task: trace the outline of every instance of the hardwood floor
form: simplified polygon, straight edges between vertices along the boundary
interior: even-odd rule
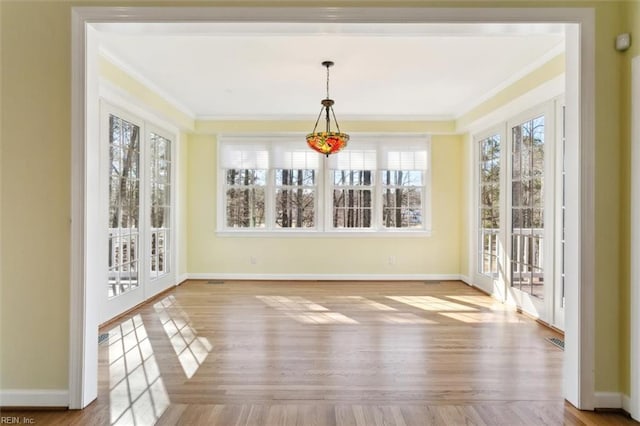
[[[107,425],[303,425],[370,426],[385,425],[616,425],[637,424],[620,413],[584,413],[563,402],[561,394],[562,351],[544,339],[557,334],[459,282],[428,283],[414,282],[229,282],[220,285],[191,280],[100,331],[110,335],[100,346],[99,398],[83,411],[3,411],[1,415],[32,418],[36,424]]]

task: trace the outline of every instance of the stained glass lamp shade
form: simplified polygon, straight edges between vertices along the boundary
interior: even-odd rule
[[[327,156],[338,152],[347,146],[349,139],[349,135],[341,132],[332,107],[335,102],[329,96],[329,68],[335,64],[331,61],[325,61],[321,64],[327,68],[327,97],[321,101],[322,107],[319,114],[312,132],[306,136],[307,143],[309,147],[318,152]],[[318,124],[324,112],[326,122],[325,131],[316,131]],[[337,131],[331,131],[331,118],[332,116]]]

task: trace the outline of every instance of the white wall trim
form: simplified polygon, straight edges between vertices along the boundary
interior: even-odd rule
[[[65,389],[57,389],[53,390],[47,389],[32,389],[28,390],[14,389],[0,390],[0,407],[69,407],[69,392]]]
[[[640,261],[640,227],[636,220],[631,220],[631,246],[630,259],[631,269],[630,292],[630,375],[630,402],[629,411],[634,419],[640,420]],[[631,207],[630,218],[637,218],[640,213],[640,170],[638,166],[640,159],[640,55],[631,60],[631,183]]]
[[[177,276],[175,285],[177,286],[179,285],[190,278],[189,274],[188,273],[184,273]]]
[[[461,281],[461,275],[457,274],[285,274],[279,274],[219,273],[212,272],[210,273],[189,273],[187,278],[195,280],[287,280],[316,281],[320,280],[325,281],[429,281]]]
[[[595,392],[594,401],[594,408],[599,409],[619,409],[623,407],[623,397],[622,393],[618,392]]]
[[[622,409],[628,413],[632,412],[631,411],[631,399],[629,395],[623,394],[622,395]]]
[[[459,280],[463,282],[468,285],[473,287],[474,285],[472,282],[470,277],[466,275],[462,275],[462,273],[459,277]]]
[[[93,188],[85,182],[91,177],[92,149],[85,121],[85,109],[90,111],[91,105],[84,103],[92,89],[86,77],[92,72],[86,58],[85,37],[93,22],[223,22],[227,21],[244,22],[361,22],[417,23],[440,22],[552,22],[581,24],[575,38],[581,49],[573,56],[568,52],[567,75],[573,58],[581,76],[572,89],[577,101],[568,99],[568,106],[580,110],[580,124],[573,134],[580,143],[574,153],[578,167],[573,182],[580,194],[578,202],[569,213],[569,221],[580,217],[580,223],[569,237],[575,240],[566,248],[580,255],[573,270],[572,287],[567,294],[567,347],[563,373],[564,397],[580,409],[593,409],[594,386],[594,235],[595,109],[595,17],[593,8],[514,8],[356,7],[207,7],[72,7],[72,172],[72,237],[71,252],[70,375],[69,380],[72,408],[82,408],[95,399],[97,382],[92,371],[97,364],[97,319],[92,312],[97,311],[89,283],[96,278],[91,275],[92,257],[86,254],[91,249],[92,235],[97,232],[90,227],[91,202],[86,190]]]
[[[566,184],[568,188],[566,202],[566,252],[576,254],[565,258],[565,350],[563,368],[563,396],[578,409],[589,410],[594,409],[595,374],[595,190],[595,9],[580,9],[578,25],[568,24],[566,32],[567,44],[565,94],[567,108],[566,115]]]

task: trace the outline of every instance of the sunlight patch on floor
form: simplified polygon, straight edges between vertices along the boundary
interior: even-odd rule
[[[519,323],[520,321],[517,316],[508,316],[500,315],[490,312],[460,312],[456,313],[452,312],[442,312],[440,315],[466,323]]]
[[[323,306],[301,297],[271,296],[255,296],[269,306],[281,311],[329,311],[329,309]]]
[[[170,400],[159,370],[146,330],[140,315],[136,315],[120,324],[109,331],[109,379],[110,425],[154,424],[169,406]]]
[[[435,311],[439,312],[454,311],[477,311],[478,309],[469,306],[456,303],[435,297],[431,296],[384,296],[389,299],[415,307],[425,311]]]
[[[326,307],[301,297],[271,296],[257,296],[255,297],[267,305],[283,313],[287,316],[303,324],[357,324],[359,322],[338,312],[332,312]]]
[[[308,324],[357,324],[359,322],[342,314],[333,312],[317,312],[295,313],[286,312],[285,315],[301,323]]]
[[[176,354],[187,378],[192,378],[200,366],[205,360],[213,348],[207,338],[198,336],[197,332],[191,327],[189,317],[178,305],[173,295],[169,296],[154,305],[157,314]]]
[[[460,296],[454,295],[447,295],[446,298],[454,300],[468,304],[471,304],[479,307],[486,308],[493,310],[506,310],[506,306],[502,303],[497,300],[492,298],[488,296],[478,296],[464,295]]]
[[[349,303],[349,309],[368,311],[396,311],[398,310],[392,307],[369,299],[361,296],[331,296],[330,300],[335,300],[340,303]]]

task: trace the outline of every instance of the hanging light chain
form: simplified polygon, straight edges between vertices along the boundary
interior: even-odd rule
[[[330,66],[328,63],[326,66],[326,71],[327,75],[326,80],[326,98],[329,99],[330,99],[329,92],[329,76],[330,72],[329,70]]]

